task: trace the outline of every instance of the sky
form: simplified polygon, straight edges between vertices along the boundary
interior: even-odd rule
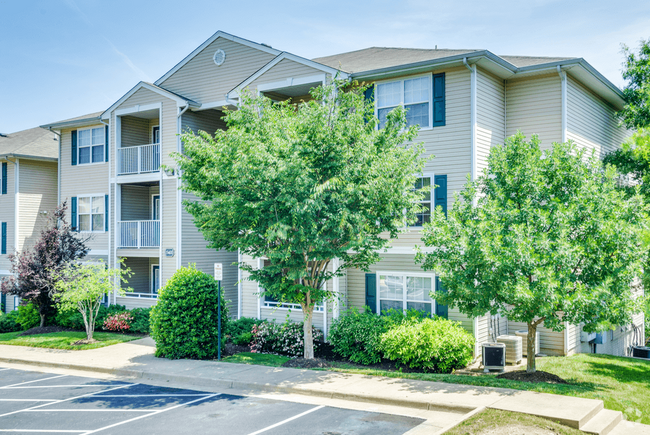
[[[514,55],[582,57],[616,85],[623,88],[621,43],[637,49],[640,40],[650,38],[650,1],[501,0],[453,1],[316,1],[132,0],[0,0],[0,133],[9,133],[106,109],[140,81],[155,81],[218,30],[226,32],[307,58],[312,58],[374,46],[424,48],[485,49],[500,55]]]

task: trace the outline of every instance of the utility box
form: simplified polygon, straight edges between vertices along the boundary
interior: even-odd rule
[[[650,347],[640,346],[633,346],[632,349],[632,356],[635,358],[650,360]]]
[[[520,330],[515,332],[515,336],[521,337],[522,341],[522,354],[524,357],[528,357],[527,352],[528,330]],[[539,331],[536,331],[535,344],[534,352],[536,354],[540,353],[540,335]]]
[[[521,337],[517,336],[509,335],[505,335],[497,337],[497,342],[505,345],[506,349],[506,363],[515,365],[520,363],[522,360],[522,341]]]
[[[484,370],[486,373],[492,370],[504,371],[506,362],[506,345],[502,343],[482,343],[482,359]]]

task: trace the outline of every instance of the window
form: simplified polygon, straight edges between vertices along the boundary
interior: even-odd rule
[[[79,231],[88,232],[101,232],[105,231],[105,226],[104,222],[105,214],[105,197],[103,196],[98,196],[78,197],[78,207]]]
[[[406,116],[408,126],[417,125],[423,128],[431,126],[431,99],[432,95],[431,88],[431,75],[422,77],[378,84],[376,99],[377,114],[380,124],[379,128],[383,128],[386,123],[388,113],[399,105],[403,105],[407,111]]]
[[[86,164],[104,162],[105,160],[104,152],[105,136],[105,127],[99,127],[97,128],[87,129],[78,131],[78,160],[79,164]]]
[[[404,310],[413,309],[429,314],[433,314],[434,304],[430,295],[434,290],[434,277],[430,275],[414,274],[384,273],[379,273],[379,311],[382,313],[390,309]]]
[[[262,307],[266,308],[296,310],[303,310],[299,304],[283,302],[278,301],[274,298],[267,294],[262,297]],[[316,304],[314,307],[314,312],[323,312],[324,308],[322,304]],[[270,263],[268,259],[264,259],[262,263],[263,267],[267,267]],[[265,290],[262,287],[258,285],[258,291],[261,292]],[[327,284],[323,283],[323,287]]]
[[[423,195],[420,204],[423,209],[421,212],[416,214],[416,222],[412,225],[418,227],[423,226],[424,223],[428,223],[431,217],[432,203],[432,176],[424,176],[417,179],[414,188],[417,191],[422,190]]]

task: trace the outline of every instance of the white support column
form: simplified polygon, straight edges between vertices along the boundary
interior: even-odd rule
[[[335,299],[333,305],[333,319],[338,319],[340,315],[340,284],[339,277],[335,276],[333,279],[333,291]],[[340,265],[338,258],[334,258],[332,262],[332,266],[334,271],[338,271]]]
[[[19,243],[19,216],[19,204],[20,182],[19,176],[20,168],[20,159],[16,158],[14,164],[14,172],[15,194],[14,199],[15,203],[14,208],[15,213],[14,222],[14,252],[19,252],[21,247]]]
[[[238,291],[238,308],[237,319],[241,318],[242,314],[243,296],[242,275],[242,271],[240,265],[242,258],[241,252],[238,248],[238,265],[237,263],[238,279],[237,283]]]
[[[560,65],[557,68],[561,81],[561,107],[562,129],[562,141],[563,143],[567,141],[567,86],[567,75],[565,71],[562,71]]]
[[[474,64],[470,66],[471,72],[471,79],[470,83],[471,89],[470,95],[471,113],[471,180],[475,181],[477,177],[477,100],[477,72],[476,65]]]
[[[324,340],[328,339],[327,338],[328,330],[327,316],[327,312],[328,306],[327,307],[327,303],[326,299],[323,303],[323,328]]]
[[[257,315],[258,319],[261,319],[261,311],[262,297],[260,293],[261,289],[258,282],[257,287],[258,292],[257,303]],[[262,264],[262,259],[258,259],[257,262],[257,268],[261,270]]]

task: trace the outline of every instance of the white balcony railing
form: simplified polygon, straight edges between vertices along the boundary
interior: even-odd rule
[[[160,245],[160,220],[149,220],[147,221],[118,221],[118,233],[119,239],[118,244],[118,248],[158,248]]]
[[[143,173],[157,172],[160,167],[160,144],[149,144],[146,145],[127,147],[117,149],[118,175],[138,174]]]

